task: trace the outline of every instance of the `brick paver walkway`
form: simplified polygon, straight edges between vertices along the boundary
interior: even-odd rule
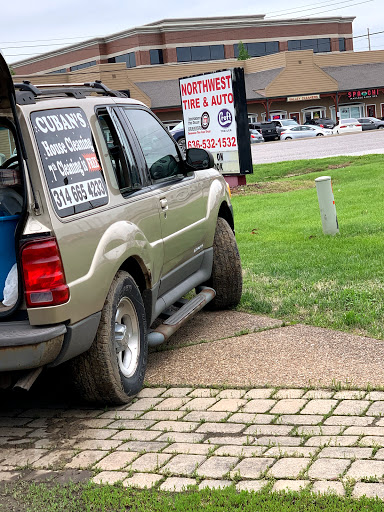
[[[227,389],[180,387],[168,388],[146,387],[130,405],[105,410],[90,408],[68,409],[3,409],[0,413],[0,481],[15,481],[20,478],[37,480],[52,479],[57,481],[91,479],[95,482],[113,483],[121,480],[125,486],[150,487],[179,491],[189,485],[220,487],[235,485],[237,489],[258,490],[272,481],[274,490],[308,487],[315,492],[333,491],[343,496],[348,488],[355,497],[363,495],[384,497],[384,391],[345,390],[341,391],[267,388],[241,389]]]

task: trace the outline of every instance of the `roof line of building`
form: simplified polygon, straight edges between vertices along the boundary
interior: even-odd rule
[[[104,44],[128,37],[150,32],[157,28],[158,32],[195,30],[198,26],[200,29],[225,28],[231,28],[243,20],[242,27],[246,28],[254,25],[261,26],[269,26],[298,24],[343,23],[353,22],[356,17],[328,17],[300,18],[264,19],[264,15],[252,15],[248,16],[221,17],[200,19],[200,22],[194,23],[194,20],[199,20],[199,18],[185,18],[175,19],[174,23],[168,19],[137,27],[135,27],[109,35],[90,39],[54,50],[37,55],[31,58],[25,59],[12,63],[12,67],[17,68],[17,67],[31,64],[50,58],[56,57],[62,54],[83,49],[91,46]]]

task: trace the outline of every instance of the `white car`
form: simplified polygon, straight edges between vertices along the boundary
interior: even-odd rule
[[[343,119],[338,122],[333,129],[333,133],[336,134],[350,133],[357,132],[361,132],[362,130],[362,124],[355,118],[346,118],[348,119]]]
[[[295,125],[297,126],[292,126],[285,128],[280,137],[281,140],[287,140],[303,138],[320,136],[331,135],[333,134],[332,130],[322,128],[317,126],[301,125]]]

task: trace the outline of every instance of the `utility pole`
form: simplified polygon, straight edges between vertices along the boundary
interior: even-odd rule
[[[367,28],[367,32],[368,42],[369,51],[371,51],[371,46],[370,37],[370,33],[369,28]]]

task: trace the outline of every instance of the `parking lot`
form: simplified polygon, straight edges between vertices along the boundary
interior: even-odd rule
[[[253,163],[257,164],[304,159],[334,157],[334,156],[347,155],[355,156],[369,154],[379,154],[384,153],[384,131],[377,130],[375,131],[368,131],[355,134],[348,134],[335,136],[319,137],[301,140],[279,141],[255,144],[251,146]]]

